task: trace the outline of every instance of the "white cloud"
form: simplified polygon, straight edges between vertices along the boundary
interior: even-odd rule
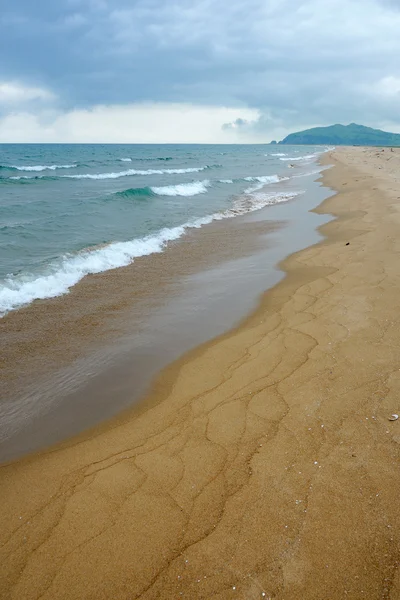
[[[389,76],[382,79],[378,84],[377,88],[381,94],[392,97],[400,96],[400,77]]]
[[[10,105],[26,103],[38,100],[41,101],[49,101],[55,98],[54,94],[48,90],[38,87],[33,87],[13,81],[0,81],[0,105]]]
[[[241,119],[254,122],[259,116],[259,111],[255,109],[241,108],[231,108],[185,104],[135,104],[122,106],[97,106],[89,110],[75,110],[63,113],[44,111],[40,113],[14,112],[0,119],[0,142],[43,142],[82,143],[86,142],[101,143],[234,143],[242,140],[234,129],[228,131],[222,129],[223,124]],[[259,137],[250,135],[248,141],[260,141]]]

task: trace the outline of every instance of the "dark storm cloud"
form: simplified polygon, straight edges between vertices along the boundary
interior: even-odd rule
[[[272,123],[278,126],[292,126],[355,120],[373,123],[400,122],[400,65],[400,20],[399,3],[393,0],[250,0],[245,3],[241,0],[199,0],[195,3],[191,0],[144,0],[140,1],[118,0],[43,0],[36,4],[29,0],[20,0],[2,8],[0,19],[0,80],[22,82],[26,85],[43,87],[57,95],[58,109],[84,108],[99,104],[121,104],[143,102],[186,102],[211,105],[244,106],[261,109],[262,115],[257,123],[235,124],[236,129],[268,131]]]

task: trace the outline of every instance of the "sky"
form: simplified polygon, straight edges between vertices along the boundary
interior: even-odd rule
[[[355,122],[400,133],[400,0],[216,0],[12,0],[0,0],[0,142],[233,143],[263,143],[282,138],[290,132],[314,126]]]

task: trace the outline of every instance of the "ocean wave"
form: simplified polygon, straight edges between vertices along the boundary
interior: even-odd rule
[[[276,183],[280,181],[282,179],[277,175],[271,175],[269,176],[249,176],[242,179],[245,181],[252,182],[252,181],[264,183]]]
[[[166,186],[156,187],[152,187],[150,188],[152,192],[158,195],[165,196],[192,196],[207,192],[206,191],[210,184],[209,180],[204,180],[202,181],[197,181],[189,183]]]
[[[166,186],[159,186],[136,188],[131,188],[115,193],[116,196],[128,198],[131,197],[153,197],[157,195],[160,196],[192,196],[205,193],[210,185],[210,180],[204,180],[202,181],[196,181],[188,183]]]
[[[50,176],[40,175],[32,176],[23,175],[19,176],[13,176],[5,178],[0,177],[0,180],[4,182],[11,181],[19,181],[23,183],[32,183],[39,180],[42,181],[51,181],[58,180],[58,176]]]
[[[4,182],[8,180],[12,180],[16,181],[21,180],[43,180],[66,179],[74,179],[78,180],[85,179],[97,180],[108,179],[115,179],[127,176],[131,176],[140,175],[145,176],[152,175],[175,174],[195,173],[210,169],[218,168],[222,165],[207,165],[200,167],[169,169],[151,169],[143,170],[131,169],[117,172],[95,173],[89,173],[69,175],[60,175],[56,176],[42,175],[34,175],[30,176],[26,175],[4,177],[0,177],[0,180]]]
[[[165,157],[152,157],[136,158],[133,160],[138,161],[169,161],[175,159],[172,157],[169,156]],[[187,160],[188,159],[188,155],[184,158]]]
[[[263,186],[281,181],[289,179],[285,177],[280,177],[277,175],[273,175],[271,176],[256,176],[244,177],[244,181],[252,182],[256,182],[256,185],[252,186],[248,188],[244,191],[245,194],[249,194],[253,192],[262,188]]]
[[[155,196],[155,194],[151,188],[146,186],[147,187],[137,188],[130,188],[115,193],[115,196],[124,198],[149,197]]]
[[[10,223],[0,226],[0,231],[6,232],[4,233],[10,232],[14,235],[15,230],[26,230],[26,223]]]
[[[272,156],[279,157],[284,157],[288,155],[284,153],[272,153],[270,154],[265,154],[266,157]]]
[[[119,160],[123,162],[132,162],[132,160],[140,162],[141,161],[168,161],[173,160],[173,157],[147,157],[143,158],[139,157],[133,159],[128,157],[124,158],[120,158]]]
[[[291,200],[305,192],[303,191],[292,191],[294,192],[280,193],[265,193],[261,192],[248,194],[250,195],[240,197],[234,204],[232,208],[225,212],[227,213],[232,213],[226,216],[238,216],[259,210],[266,207]]]
[[[314,154],[307,155],[296,157],[290,157],[280,158],[281,161],[293,161],[310,160],[317,157],[320,154],[316,153]]]
[[[4,185],[23,184],[27,184],[34,183],[36,178],[34,177],[23,176],[5,177],[0,176],[0,184]]]
[[[320,165],[319,168],[312,170],[314,171],[309,171],[305,173],[301,173],[296,175],[292,175],[293,180],[294,179],[297,178],[301,178],[310,176],[319,175],[325,170],[329,168],[329,166],[326,166]]]
[[[178,239],[184,235],[188,229],[197,228],[216,220],[231,218],[253,212],[267,206],[290,200],[302,192],[292,192],[290,193],[258,193],[237,198],[231,208],[187,222],[177,227],[163,229],[154,234],[124,242],[114,242],[100,248],[86,250],[74,255],[66,255],[61,259],[49,266],[49,272],[38,277],[28,276],[9,276],[0,287],[0,315],[4,316],[8,312],[28,304],[37,299],[53,298],[65,294],[85,276],[129,265],[136,258],[162,252],[169,241]]]
[[[133,240],[126,242],[117,242],[95,250],[87,250],[75,255],[66,255],[59,262],[52,265],[50,273],[32,279],[17,277],[9,277],[5,280],[5,284],[0,289],[0,313],[4,314],[9,311],[30,303],[36,299],[52,298],[64,294],[84,277],[89,274],[93,274],[128,265],[136,258],[154,253],[161,252],[164,246],[168,241],[179,238],[183,232],[183,227],[162,230],[156,235]]]
[[[32,172],[39,172],[47,170],[51,170],[54,171],[58,169],[68,169],[75,168],[79,165],[73,164],[66,164],[64,165],[43,165],[21,166],[13,165],[9,166],[1,165],[1,168],[6,169],[21,171]]]
[[[281,177],[277,175],[271,175],[269,176],[249,176],[241,178],[233,179],[224,179],[218,180],[218,183],[229,184],[247,182],[255,182],[258,184],[252,188],[247,189],[253,191],[259,189],[265,185],[272,183],[278,183],[279,181],[283,181],[288,179],[288,177]],[[245,193],[249,193],[246,190]]]
[[[149,197],[157,195],[162,196],[194,196],[200,194],[205,193],[212,184],[211,180],[204,180],[166,186],[149,186],[138,188],[131,188],[116,193],[116,196],[125,197]],[[252,181],[257,182],[255,186],[248,188],[244,193],[251,193],[270,183],[276,183],[290,178],[274,176],[268,176],[248,177],[235,180],[218,180],[218,183],[231,184],[235,182]]]
[[[141,170],[131,169],[124,171],[107,173],[89,174],[65,175],[61,176],[62,178],[81,179],[114,179],[126,176],[143,175],[141,176],[164,174],[180,174],[200,172],[209,169],[218,167],[221,165],[205,165],[207,166],[198,167],[175,169],[153,169]]]

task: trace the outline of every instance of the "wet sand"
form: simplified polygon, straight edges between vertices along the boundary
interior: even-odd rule
[[[285,279],[265,294],[258,309],[236,329],[189,353],[163,371],[155,383],[141,413],[126,415],[68,443],[0,469],[1,511],[0,597],[10,599],[165,599],[173,598],[226,599],[275,598],[281,600],[362,599],[395,599],[400,597],[399,555],[399,422],[387,420],[392,413],[399,412],[400,372],[399,357],[400,201],[400,152],[340,148],[326,159],[336,166],[323,174],[325,183],[340,192],[320,205],[318,212],[333,214],[338,218],[322,227],[326,240],[284,260]]]

